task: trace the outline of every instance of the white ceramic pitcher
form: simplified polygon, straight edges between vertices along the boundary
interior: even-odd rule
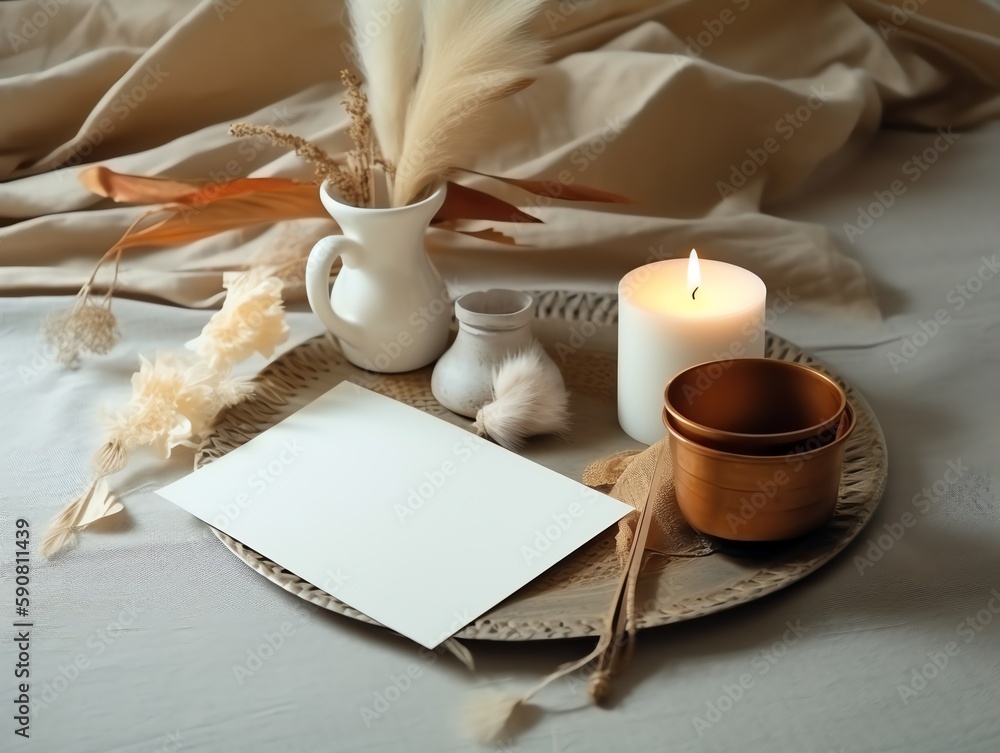
[[[322,238],[311,250],[306,269],[306,291],[310,307],[337,338],[347,359],[357,366],[374,371],[392,373],[412,370],[431,364],[445,351],[451,322],[452,304],[441,278],[428,258],[424,243],[426,228],[444,201],[446,190],[444,186],[419,203],[397,208],[361,208],[342,203],[331,193],[329,180],[320,186],[320,197],[326,209],[339,224],[344,234]],[[329,278],[332,266],[339,256],[344,263],[330,293]]]

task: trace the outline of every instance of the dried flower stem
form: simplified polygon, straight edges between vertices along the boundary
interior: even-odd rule
[[[115,257],[115,270],[113,279],[106,293],[106,300],[110,301],[118,277],[121,257],[124,249],[120,244],[129,237],[139,224],[144,220],[158,212],[165,210],[158,207],[141,213],[128,227],[117,242],[99,259],[87,281],[81,289],[78,295],[86,297],[92,288],[98,273],[103,265],[113,256]]]
[[[231,285],[225,303],[203,329],[200,337],[184,353],[159,352],[152,361],[140,356],[140,369],[132,376],[132,397],[128,405],[111,420],[108,438],[93,457],[93,475],[86,489],[63,508],[53,521],[43,539],[42,554],[50,558],[69,544],[79,530],[123,509],[116,495],[109,489],[106,478],[126,467],[131,449],[146,445],[166,459],[175,446],[193,447],[208,434],[221,411],[252,396],[253,382],[231,376],[232,367],[253,353],[270,356],[289,333],[280,291],[284,283],[271,275],[253,284]],[[72,312],[63,329],[82,329],[98,311],[110,315],[105,308],[88,303],[90,284],[86,284],[78,301],[79,313]],[[85,331],[73,335],[87,348],[86,336],[94,336]]]
[[[375,203],[375,166],[383,166],[391,192],[395,169],[383,159],[374,134],[367,96],[363,90],[361,79],[347,68],[340,73],[345,89],[345,95],[342,103],[350,117],[349,136],[353,146],[345,156],[343,165],[324,150],[302,137],[282,131],[270,125],[258,125],[244,122],[232,124],[228,133],[237,138],[264,137],[274,144],[293,149],[297,155],[312,163],[319,178],[330,180],[336,187],[345,201],[359,207],[372,207]]]
[[[113,246],[99,259],[90,276],[78,292],[76,300],[70,309],[51,313],[45,320],[43,331],[46,340],[56,348],[59,362],[72,368],[78,365],[80,354],[86,352],[103,355],[107,353],[118,340],[120,335],[115,317],[111,311],[111,304],[119,275],[121,257],[124,250],[120,245],[144,219],[161,210],[154,209],[142,213],[131,223],[117,243]],[[113,277],[99,303],[92,301],[94,285],[98,272],[113,256],[115,261]]]
[[[95,472],[100,475],[110,475],[123,469],[127,463],[128,451],[121,438],[115,437],[107,441],[96,453],[93,460]]]
[[[295,153],[313,165],[317,176],[321,179],[329,179],[338,189],[346,201],[359,206],[363,205],[364,191],[360,189],[354,176],[348,171],[342,168],[333,157],[320,148],[303,138],[280,130],[272,126],[247,123],[235,123],[230,126],[229,132],[232,136],[240,138],[253,137],[265,137],[273,144],[293,149]]]
[[[343,69],[340,75],[346,90],[345,98],[341,101],[352,120],[348,131],[354,148],[347,154],[348,167],[362,196],[362,206],[369,206],[373,199],[374,190],[373,169],[375,147],[367,98],[361,87],[361,80],[349,70]]]

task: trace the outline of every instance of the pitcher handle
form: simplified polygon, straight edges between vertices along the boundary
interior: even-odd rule
[[[332,267],[337,258],[349,254],[354,255],[362,249],[356,241],[341,235],[323,237],[314,246],[309,255],[305,272],[305,284],[308,302],[311,308],[331,333],[352,347],[358,347],[363,340],[363,330],[359,325],[341,318],[332,307],[329,279]]]

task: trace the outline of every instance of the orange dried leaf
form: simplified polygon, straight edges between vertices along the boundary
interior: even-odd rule
[[[242,178],[222,183],[209,183],[202,186],[194,193],[178,198],[177,202],[190,206],[199,207],[217,201],[245,194],[268,195],[278,196],[285,195],[297,197],[303,199],[307,196],[311,197],[317,206],[321,207],[318,184],[311,182],[302,182],[284,178]]]
[[[518,246],[520,245],[515,238],[509,236],[494,228],[488,228],[478,231],[471,231],[452,229],[456,232],[472,237],[492,242],[508,245]]]
[[[435,217],[435,222],[450,220],[480,220],[508,222],[542,223],[540,219],[524,212],[512,204],[482,191],[449,181],[445,201]]]
[[[90,191],[120,203],[139,204],[157,204],[180,203],[192,206],[199,206],[245,193],[273,192],[278,193],[287,191],[291,193],[308,192],[318,194],[318,187],[313,182],[302,182],[284,178],[240,178],[229,181],[184,181],[119,173],[103,166],[98,166],[79,173],[78,179]]]
[[[558,181],[553,181],[522,179],[516,179],[488,174],[465,168],[458,168],[464,171],[510,184],[534,194],[560,200],[628,204],[635,203],[632,199],[621,195],[592,188],[577,183],[569,184]]]
[[[143,246],[167,246],[184,244],[250,225],[306,218],[329,218],[314,183],[281,178],[242,178],[227,182],[183,181],[118,173],[105,167],[99,166],[80,173],[79,179],[90,191],[122,203],[143,204],[161,204],[166,216],[138,230],[130,230],[113,248],[121,250]],[[432,222],[447,226],[458,220],[538,223],[543,222],[510,203],[482,191],[449,181],[446,200]],[[493,228],[477,231],[456,230],[472,237],[516,246],[516,240]],[[529,190],[531,186],[545,188],[542,182],[496,178]]]
[[[317,217],[329,218],[318,197],[314,186],[310,193],[286,191],[248,193],[212,202],[200,207],[177,206],[164,208],[174,210],[169,216],[137,231],[128,234],[115,244],[115,248],[124,249],[140,246],[167,246],[188,243],[220,233],[256,224]]]
[[[89,190],[97,195],[104,196],[121,203],[142,204],[167,203],[201,189],[201,184],[193,181],[180,181],[163,178],[149,177],[118,173],[103,166],[96,166],[83,171],[77,175],[78,180]]]

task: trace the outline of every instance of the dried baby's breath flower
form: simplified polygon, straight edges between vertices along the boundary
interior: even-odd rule
[[[293,299],[299,294],[304,293],[305,278],[306,256],[289,254],[277,253],[265,263],[255,262],[249,267],[243,270],[235,271],[227,271],[223,273],[223,287],[229,289],[233,286],[251,283],[255,285],[266,278],[274,278],[283,283],[282,296],[285,301]]]
[[[222,309],[214,315],[194,345],[194,353],[158,352],[152,361],[140,356],[140,368],[132,377],[132,397],[124,409],[109,419],[108,438],[94,457],[94,475],[86,490],[68,503],[52,522],[43,539],[42,554],[50,558],[68,545],[77,531],[94,521],[117,512],[123,508],[107,485],[105,478],[125,467],[131,450],[146,445],[166,460],[176,446],[195,447],[207,437],[221,411],[251,397],[255,385],[251,379],[231,377],[231,365],[254,352],[270,355],[288,333],[281,296],[283,282],[272,276],[261,278],[263,268],[257,267],[228,281],[229,294]],[[79,306],[97,307],[86,302],[86,285]]]
[[[90,297],[86,287],[81,293],[76,303],[69,309],[50,313],[46,318],[43,325],[43,334],[46,340],[56,348],[58,361],[66,366],[73,368],[78,366],[81,353],[107,354],[116,343],[120,336],[116,317],[110,310],[110,300],[97,304]]]
[[[150,447],[162,458],[168,458],[173,448],[180,445],[193,446],[193,440],[202,436],[209,430],[218,405],[214,392],[220,376],[201,361],[189,355],[164,352],[157,354],[153,362],[140,355],[140,369],[132,376],[133,395],[125,410],[111,420],[110,436],[127,448],[145,445]]]
[[[232,281],[224,304],[204,328],[200,337],[187,344],[211,368],[222,372],[256,352],[269,358],[277,346],[287,338],[289,329],[285,319],[282,297],[283,281],[273,276],[256,282],[252,270]]]
[[[255,386],[253,379],[244,377],[227,377],[220,380],[214,388],[215,412],[223,410],[246,400],[252,399]]]

